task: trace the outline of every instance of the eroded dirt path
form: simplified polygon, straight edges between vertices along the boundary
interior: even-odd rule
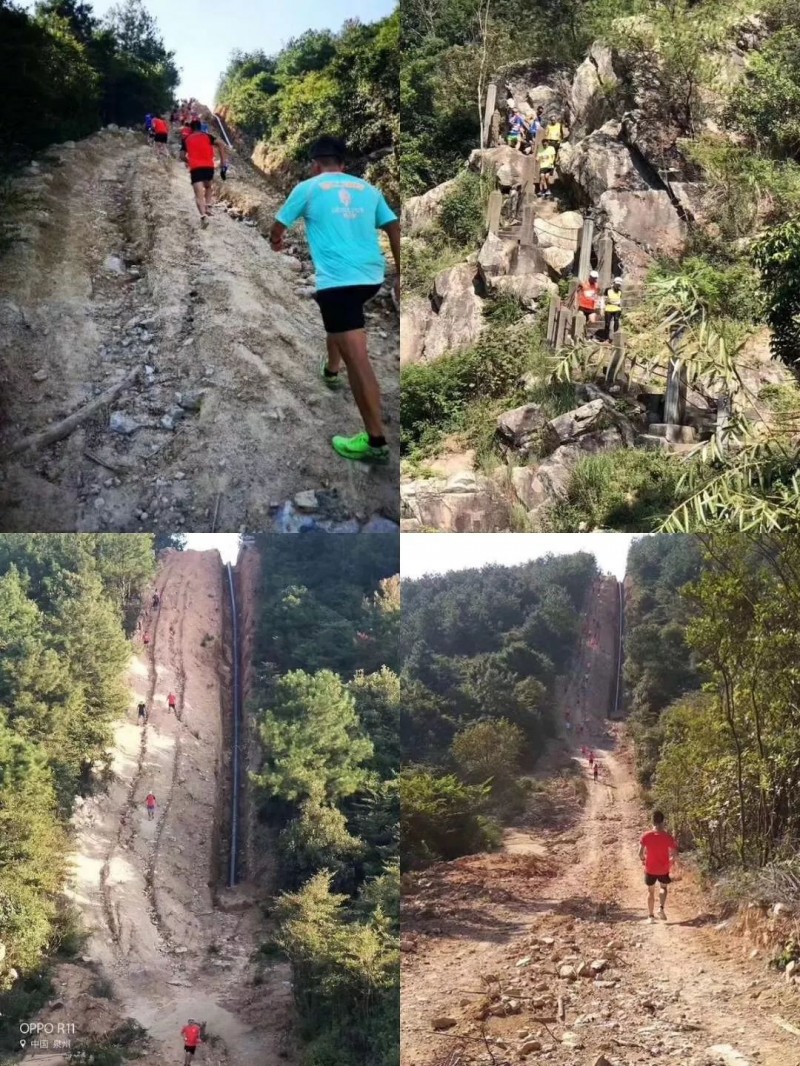
[[[220,203],[207,231],[201,232],[186,169],[175,159],[159,160],[140,135],[102,131],[70,148],[62,146],[18,180],[25,199],[19,240],[0,262],[0,371],[4,449],[0,480],[0,529],[155,531],[269,528],[280,506],[300,491],[315,490],[320,516],[364,522],[377,515],[398,519],[397,464],[378,469],[338,459],[329,445],[332,434],[357,432],[361,425],[348,388],[333,394],[318,379],[325,334],[309,286],[310,264],[300,258],[274,254],[263,236],[281,200],[243,164],[220,190],[237,213],[238,222]],[[398,456],[399,326],[389,297],[378,298],[367,312],[370,349],[383,392],[393,456]],[[17,455],[8,455],[8,445],[73,413],[138,367],[140,379],[62,441]]]
[[[581,756],[589,797],[581,813],[571,806],[572,825],[558,830],[509,833],[503,853],[442,864],[420,875],[405,903],[402,1008],[402,1066],[540,1062],[571,1066],[593,1065],[602,1053],[613,1066],[636,1066],[656,1062],[671,1066],[799,1066],[800,1037],[782,1028],[776,1019],[800,1029],[800,991],[766,968],[768,953],[720,929],[701,892],[688,875],[671,889],[667,924],[647,925],[645,888],[636,846],[646,826],[627,759],[607,743],[600,748],[601,780],[595,785]]]
[[[181,1048],[180,1030],[190,1016],[207,1023],[214,1040],[197,1058],[201,1066],[271,1066],[278,1061],[293,1062],[291,989],[287,967],[276,964],[257,985],[251,956],[265,938],[256,886],[246,884],[231,890],[218,887],[221,850],[216,843],[220,804],[227,802],[227,756],[222,747],[222,718],[230,713],[227,651],[223,646],[223,573],[217,552],[167,552],[157,580],[161,606],[143,617],[142,629],[152,640],[133,663],[130,716],[117,730],[112,781],[107,795],[84,804],[75,818],[76,846],[72,891],[91,934],[87,958],[114,989],[113,1009],[122,1017],[132,1017],[149,1031],[154,1046],[146,1066],[178,1062]],[[68,966],[62,995],[69,1013],[87,1032],[98,1016],[97,998],[86,985],[86,971]],[[135,705],[146,698],[150,715],[145,728],[136,725]],[[151,788],[159,801],[156,819],[148,820],[144,800]],[[177,694],[176,714],[167,710],[168,693]],[[108,1032],[107,1003],[98,1017]]]

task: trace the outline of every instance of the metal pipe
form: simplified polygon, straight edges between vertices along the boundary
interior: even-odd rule
[[[240,770],[239,763],[241,698],[240,681],[240,663],[237,613],[232,566],[228,562],[227,569],[230,594],[233,647],[233,709],[234,739],[232,757],[233,773],[230,862],[228,887],[234,887],[237,882],[237,860]]]
[[[221,118],[219,115],[215,114],[214,116],[217,121],[224,140],[228,148],[232,150],[233,146],[230,140]]]
[[[623,591],[623,583],[618,581],[619,603],[618,616],[619,620],[618,631],[618,657],[616,686],[614,712],[615,717],[619,714],[619,701],[623,662],[623,612],[624,608]]]

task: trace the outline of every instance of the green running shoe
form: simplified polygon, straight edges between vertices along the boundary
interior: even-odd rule
[[[341,370],[333,377],[326,375],[325,371],[327,366],[327,357],[323,357],[320,367],[320,376],[326,387],[333,391],[339,391],[342,387],[342,372]]]
[[[334,436],[331,441],[333,448],[340,456],[349,460],[359,461],[377,464],[386,464],[389,460],[389,449],[387,445],[376,447],[370,445],[368,434],[363,431],[350,438],[339,436]]]

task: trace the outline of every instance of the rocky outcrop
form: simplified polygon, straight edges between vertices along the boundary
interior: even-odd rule
[[[401,224],[405,236],[414,236],[430,228],[436,223],[443,201],[447,196],[457,185],[459,179],[455,178],[438,185],[419,196],[406,199],[403,203],[401,211]]]
[[[492,532],[508,529],[510,522],[510,505],[496,484],[488,478],[476,472],[464,471],[445,479],[420,479],[407,482],[401,489],[401,506],[402,530],[406,532],[423,531],[432,529],[444,532]]]
[[[517,251],[517,243],[502,239],[493,233],[489,233],[486,238],[478,256],[478,267],[484,282],[488,286],[492,279],[512,274],[516,263]]]
[[[588,56],[576,71],[571,87],[572,135],[573,139],[578,139],[600,126],[612,116],[613,106],[611,102],[612,92],[619,82],[619,78],[614,70],[611,49],[596,42],[591,48]]]
[[[496,147],[473,150],[469,156],[468,165],[471,170],[478,173],[486,173],[491,171],[496,174],[498,184],[503,188],[508,189],[522,184],[526,156],[517,149],[503,145]]]
[[[442,272],[436,277],[431,298],[410,297],[403,300],[401,318],[401,366],[419,362],[432,362],[448,352],[466,347],[474,343],[484,326],[483,303],[475,289],[476,267],[471,263],[464,263]]]
[[[515,297],[524,308],[530,311],[536,310],[551,294],[557,293],[558,286],[545,275],[540,273],[528,273],[524,274],[492,278],[490,284],[490,288],[492,292]]]
[[[538,404],[530,403],[505,412],[497,419],[497,438],[503,448],[523,458],[527,458],[533,449],[539,445],[542,433],[548,420]]]

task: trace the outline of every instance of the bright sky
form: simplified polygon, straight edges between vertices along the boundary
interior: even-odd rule
[[[186,534],[186,548],[190,550],[206,551],[215,549],[219,551],[223,562],[235,564],[238,556],[240,535],[235,533],[213,534],[206,534],[197,533],[193,534]]]
[[[182,78],[177,94],[179,98],[194,97],[207,106],[213,106],[218,80],[234,48],[246,51],[261,50],[272,55],[291,39],[310,29],[329,29],[338,31],[346,20],[356,18],[365,23],[375,21],[391,13],[396,5],[396,0],[253,0],[145,0],[145,5],[158,23],[166,48],[175,52],[177,65],[182,69]],[[96,16],[103,17],[117,0],[89,0]],[[36,0],[23,0],[22,6],[33,10]]]
[[[517,565],[550,554],[559,555],[572,554],[582,551],[594,554],[602,571],[612,573],[620,580],[624,577],[629,546],[634,538],[643,534],[602,533],[584,534],[489,533],[483,534],[442,534],[404,533],[401,538],[401,575],[405,578],[415,578],[427,574],[481,567],[485,564]]]

